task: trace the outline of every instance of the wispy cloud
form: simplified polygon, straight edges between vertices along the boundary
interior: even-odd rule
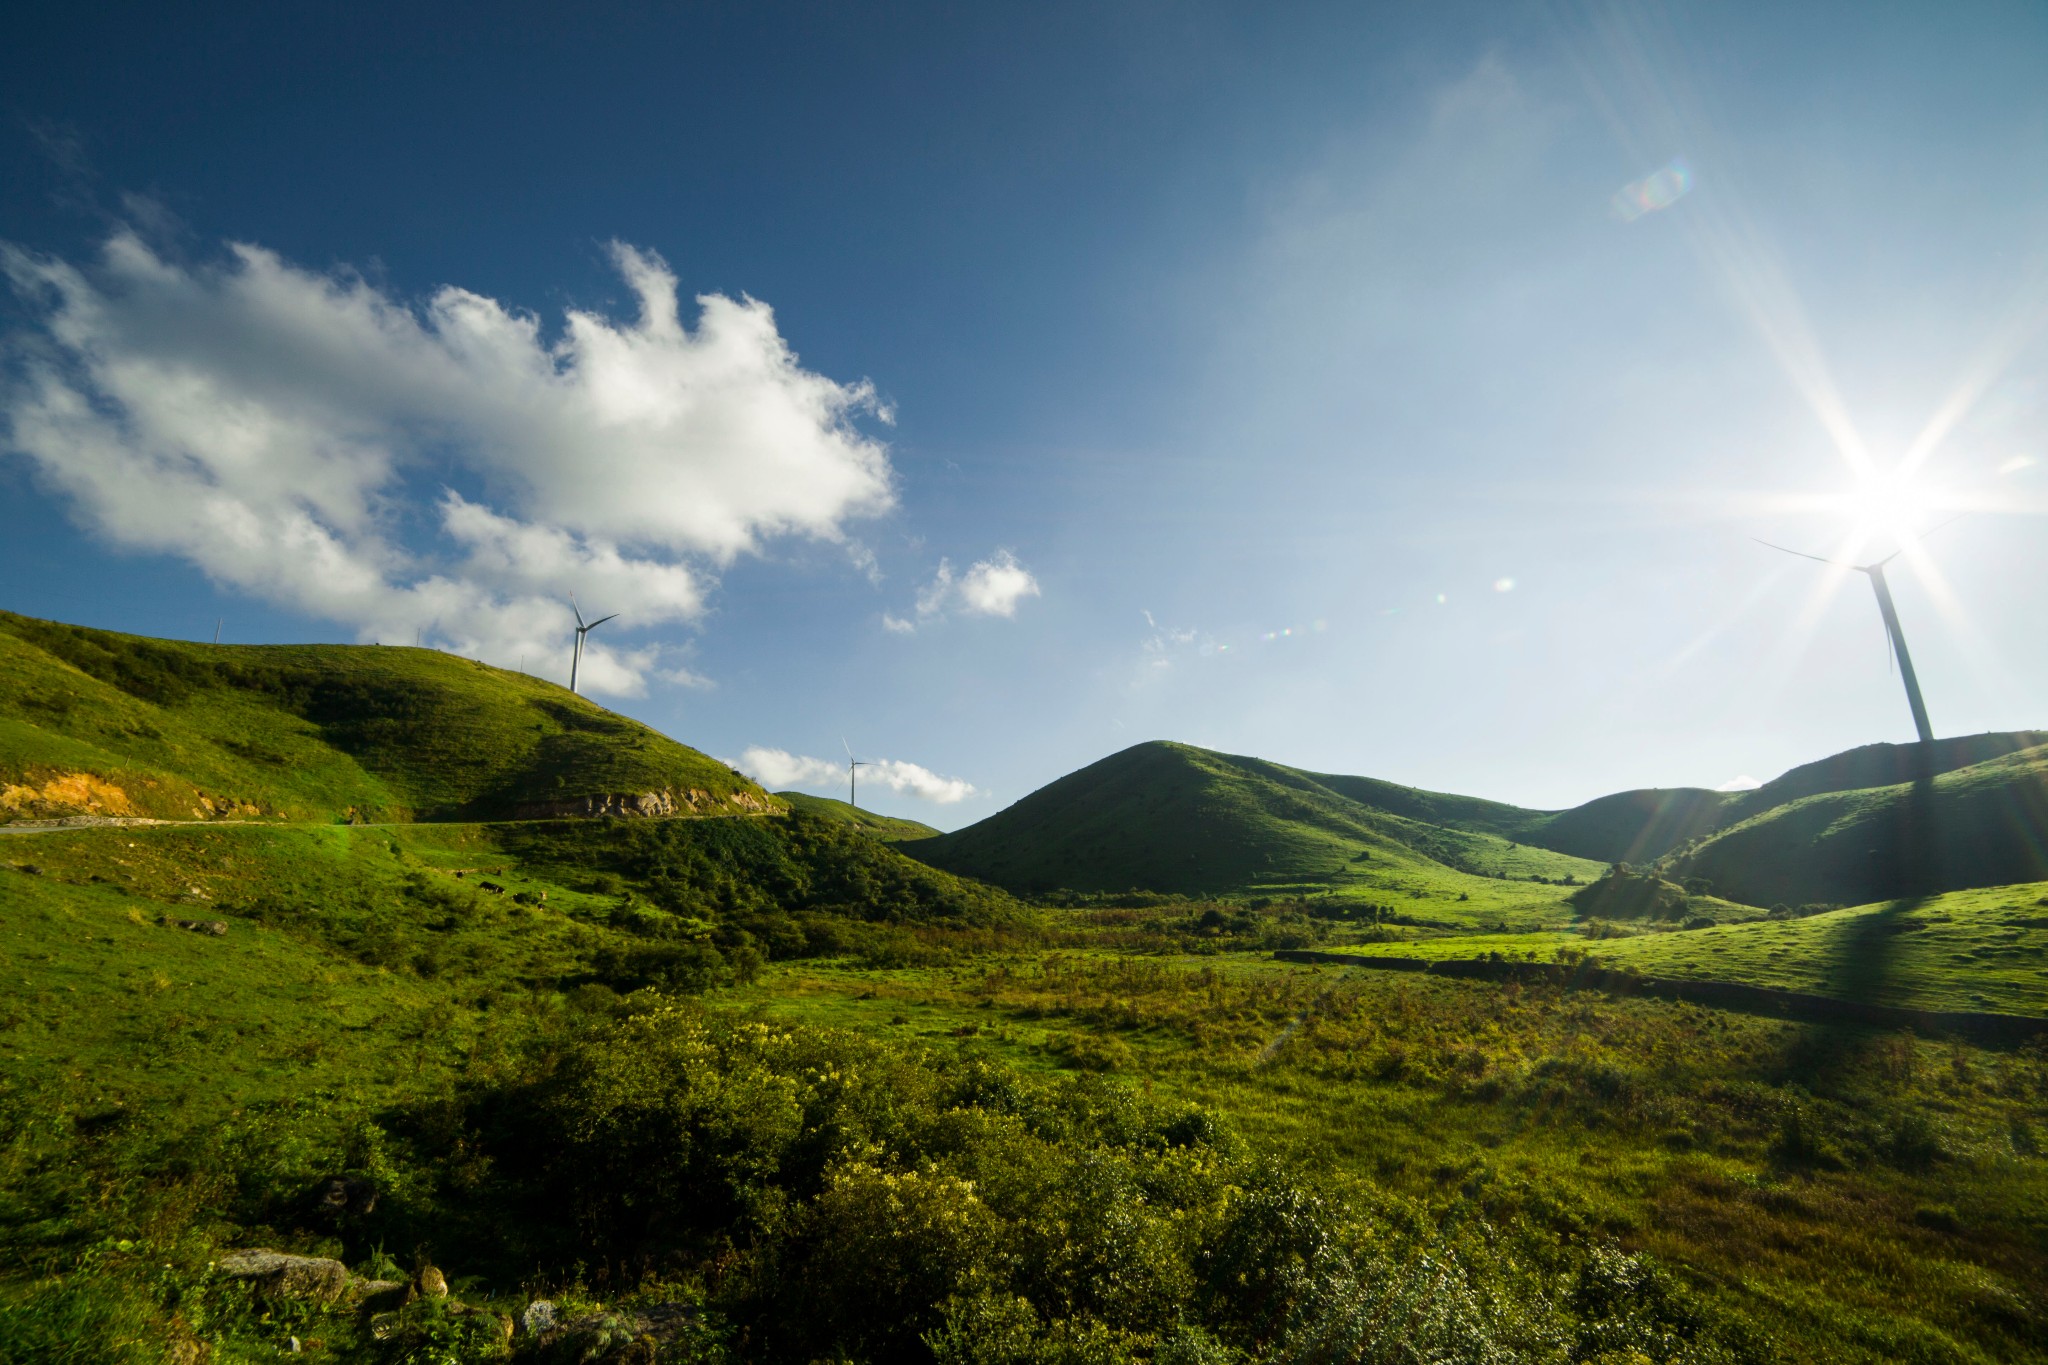
[[[844,789],[848,774],[844,764],[760,746],[751,746],[728,765],[748,774],[770,790],[799,789],[821,789],[833,795]],[[879,784],[896,792],[939,804],[954,804],[978,793],[976,788],[962,779],[943,777],[920,765],[899,760],[863,761],[859,779],[862,784]]]
[[[999,549],[986,560],[978,561],[957,576],[949,561],[942,559],[932,578],[918,593],[912,615],[884,614],[883,626],[892,632],[907,634],[951,614],[978,615],[1013,619],[1023,599],[1041,595],[1041,588],[1034,576],[1006,549]]]
[[[1147,678],[1173,668],[1176,659],[1192,655],[1206,657],[1227,651],[1228,647],[1219,643],[1212,637],[1200,630],[1161,624],[1150,610],[1143,610],[1142,614],[1149,631],[1140,644],[1143,666],[1133,683],[1141,685]]]
[[[551,338],[537,317],[452,285],[415,304],[346,271],[307,271],[260,247],[236,244],[212,264],[180,264],[124,229],[85,267],[0,245],[0,265],[34,326],[13,340],[19,361],[4,391],[6,443],[70,500],[82,522],[119,546],[185,557],[219,583],[354,628],[363,639],[412,640],[416,631],[463,654],[566,664],[567,590],[625,619],[615,629],[698,620],[720,568],[774,536],[844,541],[844,525],[895,505],[887,448],[854,425],[863,414],[887,420],[868,384],[838,382],[802,368],[762,302],[700,295],[693,327],[680,316],[676,278],[657,255],[615,243],[611,257],[639,303],[630,322],[572,309]],[[633,694],[658,675],[662,650],[593,638],[582,668],[592,689]]]

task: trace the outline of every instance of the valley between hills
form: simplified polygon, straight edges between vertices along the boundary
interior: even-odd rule
[[[1752,791],[1647,790],[1545,812],[1157,741],[1125,749],[954,833],[759,784],[712,758],[546,682],[429,650],[359,646],[218,646],[131,637],[0,612],[0,1361],[265,1361],[296,1352],[342,1361],[1561,1362],[2024,1361],[2048,1354],[2048,732],[1866,746],[1801,766]]]

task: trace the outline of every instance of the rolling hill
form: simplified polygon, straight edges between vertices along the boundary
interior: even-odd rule
[[[1716,893],[1757,905],[1814,903],[1855,904],[1882,899],[2048,879],[2048,742],[1919,777],[1856,789],[1827,791],[1774,804],[1721,830],[1669,860],[1674,874],[1711,882]]]
[[[975,826],[904,846],[904,850],[939,867],[1020,891],[1116,892],[1134,889],[1212,895],[1268,887],[1338,887],[1355,879],[1362,868],[1444,869],[1476,879],[1584,878],[1600,871],[1590,862],[1528,845],[1513,837],[1532,813],[1491,802],[1425,792],[1363,778],[1334,777],[1157,740],[1132,747],[1067,776]]]
[[[756,785],[719,762],[549,682],[428,649],[342,645],[268,646],[211,645],[143,638],[0,613],[0,823],[79,816],[191,819],[254,818],[380,822],[596,814],[760,813],[785,807]]]
[[[779,799],[788,803],[791,809],[808,813],[822,819],[857,825],[884,841],[918,840],[938,836],[940,830],[913,820],[877,814],[834,799],[796,791],[786,791],[775,794]]]
[[[2048,735],[2021,731],[1944,739],[1925,751],[1914,745],[1869,745],[1802,766],[1752,791],[1727,793],[1685,788],[1623,792],[1562,811],[1539,811],[1354,776],[1323,774],[1167,742],[1140,744],[1064,777],[978,824],[904,847],[936,866],[1022,891],[1233,893],[1281,885],[1340,888],[1366,867],[1424,866],[1481,878],[1581,878],[1606,863],[1661,864],[1671,876],[1706,878],[1717,895],[1752,905],[1816,901],[1857,903],[1895,896],[2048,877]]]

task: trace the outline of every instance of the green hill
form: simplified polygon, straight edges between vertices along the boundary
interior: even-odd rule
[[[914,820],[880,815],[834,799],[796,791],[775,793],[792,808],[828,820],[854,824],[887,841],[919,840],[938,836],[942,831]]]
[[[967,829],[904,845],[906,851],[937,866],[1020,891],[1228,893],[1262,889],[1336,889],[1362,879],[1384,886],[1389,870],[1461,874],[1472,879],[1586,878],[1600,870],[1586,861],[1523,845],[1494,829],[1514,830],[1531,813],[1495,803],[1425,792],[1367,779],[1314,774],[1262,760],[1221,754],[1182,744],[1154,741],[1132,747],[1059,780]],[[1360,795],[1385,802],[1369,806]]]
[[[1590,879],[1603,863],[1660,864],[1672,877],[1705,878],[1720,896],[1753,905],[1823,901],[1843,903],[2048,877],[2048,748],[2040,734],[2016,731],[1948,739],[1931,746],[1871,745],[1802,766],[1757,789],[1733,794],[1686,788],[1626,791],[1561,811],[1538,811],[1361,777],[1318,773],[1168,742],[1142,743],[1066,776],[972,827],[906,844],[907,852],[941,867],[1020,891],[1230,893],[1395,886],[1417,895],[1445,889],[1464,903],[1482,889],[1437,877],[1432,885],[1388,877],[1390,869],[1522,880]],[[1918,771],[1920,787],[1899,777]]]
[[[762,812],[781,808],[762,788],[718,762],[549,682],[427,649],[368,646],[223,646],[143,638],[0,613],[0,822],[86,815],[182,820],[228,818],[396,821],[624,813],[666,814]]]
[[[1808,796],[1770,807],[1721,831],[1670,861],[1676,875],[1707,879],[1719,894],[1759,905],[1821,902],[1843,904],[2048,878],[2048,743],[1908,781]]]
[[[2033,732],[1996,732],[1938,740],[1926,750],[1916,744],[1870,744],[1797,767],[1754,790],[1723,792],[1694,788],[1632,790],[1603,797],[1564,811],[1531,813],[1519,827],[1501,830],[1550,849],[1607,862],[1648,863],[1745,820],[1806,797],[1881,787],[1939,775],[2048,743],[2048,734]]]

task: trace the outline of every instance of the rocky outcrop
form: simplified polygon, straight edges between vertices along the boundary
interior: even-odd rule
[[[50,775],[38,786],[32,777],[13,783],[0,783],[0,820],[61,818],[66,816],[131,817],[139,814],[125,789],[93,774],[82,772],[59,772]]]
[[[720,797],[699,788],[679,789],[664,788],[632,794],[593,795],[580,798],[522,803],[513,809],[513,818],[524,820],[602,818],[666,818],[737,814],[769,814],[778,807],[771,801],[743,790]]]
[[[359,1302],[379,1294],[406,1288],[399,1282],[368,1279],[352,1274],[342,1262],[329,1258],[298,1255],[260,1248],[231,1251],[219,1259],[216,1269],[230,1277],[254,1281],[259,1292],[276,1297],[309,1300],[322,1303]]]
[[[192,817],[197,820],[216,820],[258,817],[265,813],[261,807],[254,803],[230,797],[214,797],[199,793],[196,804],[191,810]]]

